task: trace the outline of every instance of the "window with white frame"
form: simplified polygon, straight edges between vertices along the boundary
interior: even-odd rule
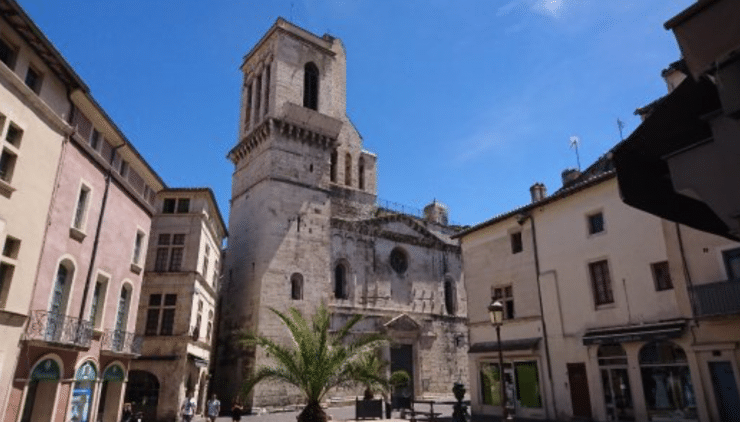
[[[185,234],[175,234],[164,233],[159,234],[155,262],[155,272],[175,272],[180,271],[184,252],[185,238]]]
[[[501,287],[492,287],[492,299],[501,301],[504,306],[504,319],[511,319],[515,318],[515,313],[513,291],[513,286],[503,286]]]
[[[202,273],[203,277],[207,280],[208,275],[209,257],[210,253],[210,249],[209,245],[205,245],[204,255],[203,260],[203,264]]]
[[[98,274],[93,293],[90,312],[90,321],[93,328],[98,329],[102,328],[102,323],[104,312],[104,306],[109,278],[102,274]]]
[[[91,190],[86,184],[81,184],[77,200],[74,216],[73,215],[72,227],[80,231],[84,231],[84,228],[87,216],[90,198]]]
[[[135,238],[134,248],[132,258],[132,263],[136,265],[140,265],[143,247],[144,247],[145,234],[142,230],[137,230]]]

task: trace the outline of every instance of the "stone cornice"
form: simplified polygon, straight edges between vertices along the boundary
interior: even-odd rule
[[[458,245],[451,245],[442,241],[412,219],[408,217],[399,214],[385,217],[364,220],[352,221],[336,218],[331,218],[331,228],[353,232],[372,237],[386,239],[395,242],[452,252],[456,253],[460,253],[461,249]],[[406,223],[420,235],[420,237],[394,232],[382,228],[384,222],[400,221]]]
[[[319,147],[326,149],[334,147],[337,142],[337,137],[328,136],[310,128],[296,123],[273,117],[266,117],[261,124],[244,136],[238,145],[231,150],[227,156],[235,165],[247,156],[273,134],[280,134],[298,141],[312,144]]]

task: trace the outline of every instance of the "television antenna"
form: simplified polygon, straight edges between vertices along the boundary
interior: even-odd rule
[[[580,137],[574,135],[570,137],[569,146],[575,150],[576,157],[577,161],[577,167],[580,172],[581,169],[579,153],[579,152],[578,148],[581,142]]]

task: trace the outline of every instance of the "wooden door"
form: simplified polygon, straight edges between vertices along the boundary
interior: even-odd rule
[[[568,363],[567,366],[569,381],[573,416],[577,418],[592,419],[592,413],[586,369],[584,363]]]

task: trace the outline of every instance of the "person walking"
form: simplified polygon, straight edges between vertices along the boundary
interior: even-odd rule
[[[123,422],[131,422],[132,416],[133,416],[132,407],[131,403],[125,403],[123,408],[121,420]]]
[[[239,402],[238,400],[234,400],[233,405],[231,409],[232,416],[232,420],[235,422],[240,422],[243,411],[243,408]]]
[[[217,394],[213,394],[211,400],[208,401],[207,406],[207,417],[210,422],[214,422],[218,416],[220,412],[221,404],[217,398]]]
[[[181,408],[182,420],[185,422],[191,422],[193,418],[195,411],[197,405],[192,393],[188,393],[188,394]]]

